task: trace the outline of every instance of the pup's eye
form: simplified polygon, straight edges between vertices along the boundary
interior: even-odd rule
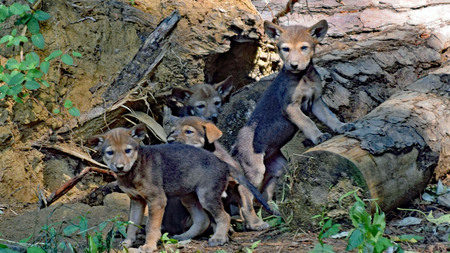
[[[306,46],[302,46],[301,49],[303,51],[305,51],[310,47]]]
[[[198,110],[199,109],[201,109],[205,108],[205,105],[201,104],[202,105],[197,105]]]
[[[290,51],[289,47],[282,47],[281,50],[285,52],[289,52]]]
[[[216,101],[214,104],[217,106],[221,105],[221,102],[220,101]]]
[[[191,130],[185,130],[185,133],[188,134],[192,134],[194,132]]]
[[[125,149],[125,153],[127,154],[131,153],[132,150],[130,148],[126,148],[128,149]]]
[[[106,153],[108,156],[112,156],[114,153],[114,151],[106,151]]]

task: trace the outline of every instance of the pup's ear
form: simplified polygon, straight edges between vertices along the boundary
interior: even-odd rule
[[[284,31],[285,30],[281,27],[269,21],[264,21],[264,29],[266,34],[268,35],[269,39],[274,40],[274,41],[277,40]]]
[[[205,130],[206,136],[208,143],[212,143],[217,140],[222,136],[222,131],[217,128],[217,126],[210,122],[204,122],[202,124]]]
[[[227,99],[231,92],[234,87],[233,77],[230,75],[224,80],[214,85],[215,90],[220,94],[223,100]]]
[[[136,125],[130,129],[130,135],[134,138],[141,140],[141,141],[144,140],[145,136],[147,132],[147,129],[145,124],[143,123],[139,123],[141,124]]]
[[[172,115],[171,109],[169,107],[165,106],[164,105],[163,112],[163,127],[166,133],[169,134],[171,131],[172,127],[176,125],[176,124],[180,119],[179,117]]]
[[[172,88],[172,92],[171,96],[179,100],[183,101],[189,99],[193,92],[188,89],[182,88]]]
[[[102,135],[97,135],[95,136],[89,137],[87,140],[87,144],[97,150],[100,150],[100,148],[102,145],[104,141],[104,136]]]
[[[317,23],[309,28],[308,31],[310,32],[311,36],[317,39],[317,42],[320,42],[325,36],[327,32],[328,28],[328,24],[326,20],[322,20]]]

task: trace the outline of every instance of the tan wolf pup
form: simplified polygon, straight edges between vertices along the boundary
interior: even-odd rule
[[[216,125],[209,121],[195,116],[189,116],[180,118],[172,116],[172,121],[174,121],[174,125],[171,132],[167,138],[169,142],[178,142],[206,149],[216,155],[221,160],[242,171],[240,165],[233,159],[222,145],[217,140],[222,136],[222,132],[218,129]],[[252,230],[262,230],[270,227],[268,223],[263,221],[257,216],[250,199],[245,199],[248,194],[246,188],[235,183],[234,179],[231,178],[227,190],[229,197],[237,202],[240,207],[241,214],[245,222],[245,228]]]
[[[146,243],[139,249],[145,252],[151,252],[157,249],[157,243],[161,235],[161,225],[168,196],[169,197],[180,197],[183,204],[189,212],[193,220],[193,225],[184,233],[173,237],[179,240],[187,240],[203,232],[209,225],[207,210],[216,223],[215,232],[207,243],[212,246],[222,245],[228,241],[227,233],[230,226],[230,216],[224,211],[221,196],[227,186],[229,173],[235,169],[219,159],[210,152],[184,144],[171,144],[144,146],[139,144],[146,134],[146,127],[143,123],[130,129],[122,128],[115,128],[102,135],[94,136],[88,139],[88,143],[100,150],[104,161],[112,171],[116,174],[119,187],[129,196],[131,201],[130,206],[129,220],[140,226],[143,216],[145,205],[149,206],[149,216],[147,224]],[[131,247],[136,238],[138,227],[131,225],[127,229],[127,237],[123,243],[124,247]],[[235,178],[257,195],[257,200],[262,198],[256,188],[250,184],[243,174],[237,175],[233,173]],[[262,199],[261,204],[270,210],[269,206]]]
[[[184,105],[178,112],[174,110],[175,115],[180,117],[187,116],[197,116],[211,121],[217,124],[217,117],[221,110],[223,104],[231,94],[234,87],[234,84],[232,76],[228,76],[225,80],[216,84],[198,84],[189,89],[179,88],[173,88],[172,93],[170,97],[180,102]],[[174,106],[171,106],[173,110]]]
[[[331,135],[320,131],[312,120],[304,114],[310,112],[334,131],[340,133],[354,129],[354,125],[340,122],[336,116],[324,103],[321,98],[322,90],[322,83],[319,75],[314,67],[312,59],[314,55],[316,45],[324,38],[328,28],[328,24],[324,19],[310,27],[294,26],[284,28],[265,20],[264,25],[265,31],[269,38],[276,41],[278,52],[284,63],[281,70],[273,82],[263,94],[247,123],[239,132],[231,154],[242,166],[248,179],[256,186],[261,188],[267,201],[272,200],[273,194],[277,179],[282,173],[287,161],[279,149],[292,139],[299,128],[308,139],[317,144],[329,139]]]

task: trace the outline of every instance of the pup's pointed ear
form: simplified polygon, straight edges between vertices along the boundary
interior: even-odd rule
[[[230,75],[224,80],[214,85],[215,90],[219,93],[224,101],[230,94],[234,87],[233,77]]]
[[[311,36],[317,39],[317,42],[320,42],[325,36],[327,32],[328,28],[328,24],[326,20],[322,20],[317,23],[309,28],[308,31],[310,32]]]
[[[97,150],[100,150],[100,148],[102,145],[105,139],[103,135],[98,135],[90,137],[87,140],[87,144]]]
[[[206,136],[208,143],[212,143],[217,140],[222,136],[222,131],[217,128],[217,126],[210,122],[205,122],[202,124],[205,130]]]
[[[273,41],[277,40],[284,31],[285,30],[281,27],[269,21],[264,21],[264,29],[266,34],[268,35],[269,39],[273,40]]]
[[[189,99],[193,92],[188,89],[182,88],[172,88],[172,91],[171,96],[180,101],[185,101],[183,100]]]
[[[143,123],[139,123],[141,124],[136,125],[130,129],[130,135],[134,138],[141,140],[141,141],[144,140],[145,136],[147,132],[147,129],[145,124]]]

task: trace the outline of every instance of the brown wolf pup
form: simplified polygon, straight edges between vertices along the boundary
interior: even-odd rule
[[[209,84],[198,84],[189,89],[177,88],[173,88],[171,98],[182,103],[184,106],[177,113],[174,109],[175,115],[182,117],[185,116],[197,116],[217,123],[218,112],[220,113],[222,105],[230,95],[234,85],[232,76],[228,76],[224,81],[213,85]]]
[[[212,152],[221,160],[229,164],[239,170],[242,170],[240,166],[229,154],[225,149],[217,140],[222,136],[222,132],[211,122],[195,116],[189,116],[180,118],[173,117],[174,125],[171,132],[167,138],[169,142],[178,142],[202,148]],[[231,198],[237,201],[240,207],[241,212],[247,229],[256,230],[262,230],[270,227],[269,224],[260,219],[256,214],[251,200],[245,198],[248,194],[245,188],[234,183],[234,179],[231,179],[227,191]]]
[[[174,237],[179,240],[187,240],[203,232],[209,225],[209,219],[205,210],[210,214],[216,223],[215,232],[208,242],[212,246],[222,245],[228,241],[227,233],[230,225],[230,216],[224,211],[221,196],[227,186],[230,169],[238,181],[251,189],[256,195],[261,194],[246,179],[244,175],[235,175],[235,169],[222,161],[208,151],[183,144],[172,144],[145,146],[138,144],[145,137],[146,127],[143,123],[130,129],[122,128],[113,129],[104,134],[92,137],[87,140],[89,144],[97,147],[101,152],[103,160],[116,175],[119,186],[131,199],[129,218],[132,223],[139,225],[142,221],[145,205],[149,206],[149,216],[147,225],[146,242],[140,249],[145,252],[151,252],[157,249],[157,242],[161,235],[161,225],[167,200],[167,197],[180,197],[183,204],[190,213],[194,223],[189,230],[182,234]],[[127,229],[127,237],[123,244],[128,249],[136,239],[137,226],[130,225]],[[267,204],[262,200],[264,206],[270,210]],[[258,200],[263,196],[256,196]]]
[[[274,189],[277,179],[282,173],[287,161],[279,149],[292,139],[299,128],[312,143],[317,144],[329,139],[331,135],[320,131],[315,124],[305,113],[310,112],[334,131],[340,133],[354,129],[353,124],[342,123],[338,119],[323,102],[321,97],[322,91],[322,85],[320,77],[314,67],[312,60],[315,50],[315,46],[324,38],[328,28],[327,22],[323,20],[310,27],[294,26],[283,28],[265,20],[264,25],[265,31],[270,38],[276,41],[279,54],[284,62],[283,67],[275,79],[262,96],[246,125],[239,132],[235,144],[232,150],[232,155],[242,166],[248,179],[256,186],[261,188],[267,201],[272,200]]]

